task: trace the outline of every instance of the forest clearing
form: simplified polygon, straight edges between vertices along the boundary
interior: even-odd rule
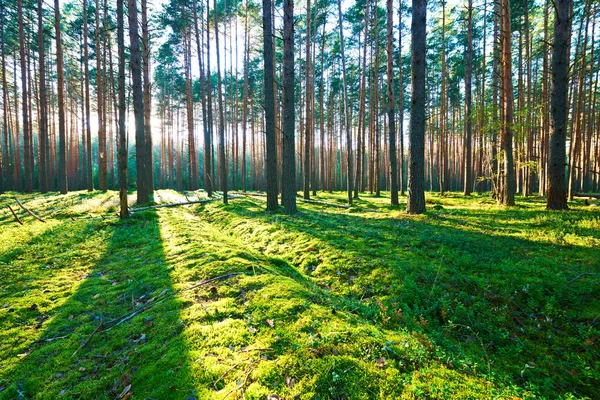
[[[504,208],[486,196],[427,194],[430,211],[414,217],[389,206],[387,199],[365,196],[350,209],[301,202],[296,216],[264,212],[265,198],[246,196],[229,201],[141,211],[122,221],[115,217],[118,210],[118,192],[72,192],[67,195],[18,194],[23,205],[47,222],[42,223],[18,207],[12,194],[0,195],[0,398],[160,398],[203,399],[246,398],[316,399],[435,398],[595,398],[600,377],[599,282],[600,208],[572,204],[570,213],[547,213],[543,200],[517,197],[517,207]],[[170,203],[206,197],[205,193],[162,190],[156,193],[157,202]],[[344,193],[320,194],[318,200],[343,205]],[[6,205],[11,205],[24,224],[18,224]]]

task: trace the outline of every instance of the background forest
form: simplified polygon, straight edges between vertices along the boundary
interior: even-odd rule
[[[261,5],[251,1],[192,2],[166,1],[140,6],[139,29],[143,78],[144,125],[150,145],[137,145],[132,117],[133,105],[131,68],[125,68],[126,140],[128,152],[129,185],[159,188],[222,190],[223,182],[232,190],[266,190],[265,84]],[[506,81],[501,49],[503,32],[499,2],[430,2],[428,6],[425,97],[426,109],[424,177],[428,191],[492,191],[494,196],[501,186],[506,153],[515,161],[511,168],[516,194],[545,196],[549,182],[550,99],[554,10],[550,2],[518,0],[510,2],[509,18],[510,82]],[[67,1],[52,7],[26,0],[2,4],[2,156],[0,190],[38,191],[117,188],[118,112],[117,19],[114,1]],[[340,45],[338,4],[320,1],[296,4],[293,25],[295,161],[296,186],[308,197],[317,190],[345,190],[352,180],[355,198],[362,191],[379,194],[397,180],[402,195],[407,187],[411,84],[409,28],[411,9],[407,1],[390,3],[390,16],[383,1],[359,0],[340,4],[346,41],[344,61]],[[569,57],[567,146],[568,158],[567,179],[568,195],[598,190],[599,111],[597,105],[599,63],[596,21],[599,5],[589,0],[571,3],[573,13]],[[283,156],[284,95],[283,90],[284,37],[281,5],[273,4],[274,118],[278,190],[281,190],[282,171],[289,158]],[[503,81],[511,84],[514,107],[510,144],[502,140]],[[151,168],[138,179],[137,152]],[[347,103],[351,136],[345,134],[344,99]],[[124,45],[124,58],[130,63],[129,46]],[[390,115],[388,84],[393,88]],[[219,157],[218,142],[223,144],[223,162]]]

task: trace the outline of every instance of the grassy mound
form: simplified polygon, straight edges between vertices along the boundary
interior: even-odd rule
[[[266,399],[270,393],[286,399],[507,398],[594,398],[600,379],[600,270],[600,209],[573,205],[568,213],[548,213],[540,200],[519,198],[518,206],[504,210],[484,196],[427,196],[431,211],[421,216],[409,216],[387,205],[387,200],[366,195],[348,210],[301,202],[298,216],[265,213],[262,198],[235,199],[227,206],[216,203],[139,212],[126,222],[113,217],[118,207],[118,193],[72,193],[68,195],[19,195],[25,204],[48,221],[44,224],[16,209],[25,225],[17,225],[6,204],[16,205],[11,195],[0,196],[0,398],[99,398]],[[157,202],[178,201],[185,198],[174,191],[158,191]],[[316,199],[334,203],[342,202],[343,194],[323,194]]]

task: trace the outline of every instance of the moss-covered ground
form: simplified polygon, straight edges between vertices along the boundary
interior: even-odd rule
[[[234,198],[227,207],[219,202],[139,212],[124,222],[116,219],[117,193],[74,192],[67,195],[18,195],[25,205],[48,221],[38,222],[17,207],[11,194],[0,195],[0,398],[15,399],[115,399],[265,399],[272,394],[282,399],[517,398],[599,398],[600,374],[600,208],[572,203],[569,212],[545,212],[543,200],[519,198],[516,207],[500,208],[487,196],[427,195],[428,213],[413,217],[387,205],[389,200],[364,194],[351,210],[301,203],[299,215],[265,214],[263,198]],[[157,203],[185,199],[174,191],[158,191]],[[320,194],[317,199],[342,203],[345,194]],[[6,205],[13,207],[25,224],[18,226]]]

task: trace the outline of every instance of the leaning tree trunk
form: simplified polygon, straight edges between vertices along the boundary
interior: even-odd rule
[[[285,0],[283,22],[284,26],[283,83],[283,144],[282,155],[284,161],[282,167],[282,203],[286,213],[291,214],[296,213],[296,181],[295,158],[295,110],[294,105],[295,101],[294,72],[294,45],[293,0]]]
[[[118,173],[119,187],[120,209],[120,217],[123,219],[129,217],[129,211],[127,201],[127,191],[128,179],[127,174],[128,170],[127,155],[126,121],[125,68],[124,20],[124,0],[117,0],[117,31],[118,57],[118,152]]]
[[[550,137],[549,156],[549,181],[547,201],[547,210],[563,210],[568,208],[567,201],[566,178],[565,170],[566,158],[567,104],[567,90],[568,82],[570,35],[572,21],[569,15],[571,0],[555,0],[554,49],[552,57],[552,77],[551,112],[552,132]]]
[[[424,179],[425,111],[425,73],[426,51],[426,0],[412,0],[412,6],[413,10],[411,28],[412,39],[411,48],[412,92],[410,128],[410,146],[409,155],[407,213],[412,214],[419,214],[425,212]]]
[[[271,14],[272,0],[263,0],[263,46],[264,68],[264,89],[265,128],[266,146],[266,173],[267,211],[274,211],[278,208],[277,189],[277,155],[275,125],[275,97],[274,84],[273,40],[272,13]]]

